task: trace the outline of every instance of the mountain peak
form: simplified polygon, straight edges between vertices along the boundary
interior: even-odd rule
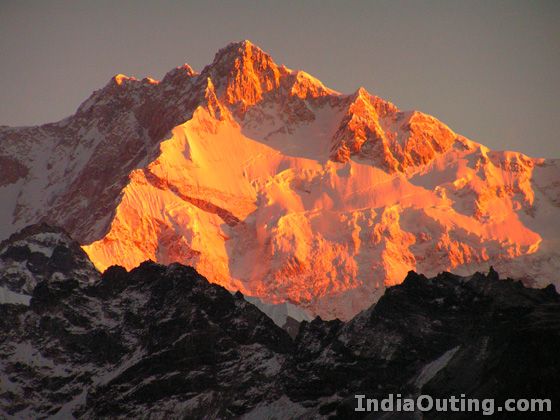
[[[309,96],[316,97],[331,95],[339,95],[339,93],[325,86],[320,80],[303,71],[299,70],[293,72],[293,76],[294,80],[291,89],[291,94],[299,96],[301,98],[305,98]]]
[[[198,74],[193,70],[191,66],[186,63],[173,69],[166,73],[163,80],[165,82],[176,82],[185,79],[190,79]]]
[[[116,74],[113,78],[112,80],[118,85],[121,85],[126,82],[130,80],[137,80],[133,77],[132,77],[122,74]]]
[[[220,66],[218,67],[226,66],[226,67],[246,64],[254,62],[273,62],[271,56],[260,48],[247,40],[243,40],[243,41],[231,43],[218,51],[215,56],[213,62],[209,67],[213,67]]]
[[[216,53],[215,60],[220,58],[226,55],[234,54],[241,55],[249,55],[251,52],[256,51],[263,53],[265,52],[262,49],[254,44],[248,40],[241,40],[243,41],[232,42],[222,48]]]
[[[8,290],[12,296],[19,295],[19,302],[27,302],[34,288],[42,281],[58,281],[66,278],[76,280],[84,284],[97,279],[99,273],[95,269],[85,253],[64,229],[47,224],[43,222],[31,225],[13,234],[8,238],[0,243],[0,270],[11,274],[0,279],[0,289]],[[0,296],[0,304],[3,300]]]
[[[160,83],[121,76],[93,94],[71,118],[47,126],[0,129],[0,187],[8,200],[0,213],[0,234],[7,235],[26,225],[42,220],[56,221],[81,242],[99,270],[117,263],[131,269],[148,258],[161,263],[181,262],[194,266],[211,280],[269,303],[291,302],[324,317],[348,319],[378,298],[384,287],[401,281],[410,269],[432,275],[442,270],[476,271],[492,262],[504,275],[517,274],[538,286],[556,270],[560,227],[550,221],[560,205],[560,162],[533,160],[513,152],[494,152],[457,134],[435,118],[419,112],[406,112],[363,88],[349,94],[336,94],[306,72],[284,68],[251,42],[243,41],[227,45],[199,75],[185,65],[170,71]],[[35,269],[47,260],[35,252],[39,241],[29,240],[30,268]],[[28,260],[13,262],[26,274]],[[28,255],[16,247],[13,255],[20,259]]]
[[[214,81],[219,96],[225,98],[226,102],[245,106],[254,104],[259,101],[264,93],[279,87],[280,83],[280,73],[287,70],[278,67],[271,56],[249,41],[245,40],[240,42],[232,43],[221,49],[217,53],[212,64],[206,67],[202,73],[205,77],[209,77]]]
[[[365,87],[361,86],[355,91],[356,92],[352,95],[354,99],[363,98],[367,98],[368,100],[371,95],[366,89]]]

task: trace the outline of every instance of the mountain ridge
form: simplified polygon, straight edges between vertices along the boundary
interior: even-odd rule
[[[376,300],[387,285],[398,284],[411,268],[433,275],[445,269],[465,273],[486,269],[490,261],[500,271],[538,287],[560,268],[558,254],[560,233],[556,219],[560,202],[560,161],[531,158],[517,152],[497,152],[453,132],[448,126],[421,112],[406,112],[361,88],[349,95],[336,93],[311,76],[275,63],[271,56],[249,42],[237,42],[219,51],[211,64],[198,73],[185,64],[170,71],[159,81],[118,75],[79,106],[76,114],[59,122],[38,127],[0,128],[1,194],[8,198],[0,208],[1,238],[26,225],[42,221],[61,226],[77,239],[100,270],[118,263],[130,269],[147,259],[167,264],[177,261],[194,266],[212,281],[271,303],[292,302],[323,317],[349,319]]]
[[[398,390],[405,399],[422,394],[445,397],[467,394],[469,398],[495,398],[496,406],[508,398],[544,398],[552,400],[552,411],[538,413],[539,418],[555,418],[560,397],[556,351],[560,340],[560,296],[552,285],[540,290],[525,287],[518,281],[500,278],[494,270],[465,277],[443,272],[432,279],[410,271],[402,283],[389,288],[379,302],[347,321],[303,320],[294,339],[243,297],[208,281],[193,269],[176,263],[166,266],[148,261],[129,271],[113,265],[100,276],[93,270],[81,248],[60,229],[35,224],[4,242],[0,259],[0,287],[16,288],[16,274],[32,277],[34,284],[28,302],[0,302],[0,416],[7,418],[150,418],[163,416],[205,418],[364,418],[366,413],[356,412],[356,393],[380,399]],[[495,418],[527,418],[527,413],[494,412]],[[433,411],[422,415],[429,419],[448,418],[449,413]],[[400,412],[371,414],[376,418],[403,418]],[[38,251],[48,259],[41,265],[29,256]],[[472,418],[472,412],[456,413],[457,418]],[[6,274],[11,272],[11,281],[7,283]]]

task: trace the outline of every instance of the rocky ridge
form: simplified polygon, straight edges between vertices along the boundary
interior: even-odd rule
[[[239,293],[234,294],[200,276],[193,268],[175,264],[165,266],[148,261],[130,271],[114,265],[99,278],[83,281],[78,266],[83,255],[71,252],[68,260],[75,269],[62,276],[51,274],[53,261],[29,272],[37,280],[29,302],[0,303],[0,415],[5,418],[150,418],[162,416],[200,418],[362,418],[368,413],[354,412],[356,393],[380,399],[391,393],[413,396],[424,394],[446,397],[463,393],[476,398],[496,398],[500,404],[504,398],[551,398],[554,410],[559,402],[560,390],[557,379],[560,369],[556,353],[560,340],[560,297],[553,286],[532,290],[511,279],[500,280],[496,271],[464,277],[444,272],[431,279],[411,271],[400,285],[389,288],[379,302],[347,322],[321,320],[303,321],[294,340]],[[20,253],[12,251],[3,254],[3,263],[22,263]],[[16,235],[3,249],[17,249],[24,237]],[[448,418],[449,413],[424,413],[426,419]],[[496,413],[496,418],[528,418],[510,413]],[[28,229],[25,234],[36,240],[39,228]],[[539,413],[539,418],[556,418],[554,413]],[[470,418],[470,412],[453,418]]]
[[[381,297],[386,287],[401,282],[411,269],[432,276],[445,269],[463,275],[487,269],[490,263],[506,275],[522,279],[525,284],[543,288],[560,268],[558,210],[560,203],[560,166],[557,160],[532,158],[516,152],[491,150],[458,134],[435,118],[417,111],[404,111],[361,88],[350,94],[335,92],[307,73],[277,64],[270,55],[248,41],[229,44],[199,73],[186,64],[170,71],[161,81],[117,75],[85,101],[75,114],[59,122],[36,127],[0,127],[0,238],[6,238],[18,229],[42,220],[61,227],[77,239],[100,272],[117,263],[129,270],[149,259],[166,265],[175,262],[193,266],[210,281],[273,304],[289,303],[326,318],[348,320]]]

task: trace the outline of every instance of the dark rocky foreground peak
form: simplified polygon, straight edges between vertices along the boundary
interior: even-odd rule
[[[499,279],[495,271],[466,278],[444,273],[430,279],[411,271],[403,283],[388,290],[378,303],[348,322],[315,320],[302,323],[295,340],[240,295],[210,283],[193,269],[177,264],[163,266],[148,261],[129,272],[120,267],[110,267],[99,279],[64,233],[45,227],[25,233],[2,244],[0,282],[5,292],[25,296],[33,281],[17,289],[14,283],[18,270],[36,282],[28,298],[0,304],[0,418],[330,418],[363,418],[365,413],[355,412],[355,393],[381,399],[391,393],[412,396],[423,394],[446,397],[463,393],[472,398],[551,398],[555,413],[537,413],[533,418],[557,418],[560,390],[558,352],[560,345],[560,298],[552,286],[541,290],[525,288],[520,282]],[[431,412],[425,418],[481,418],[471,413],[456,414]],[[493,418],[531,418],[528,414],[496,413]],[[411,418],[393,414],[381,418]],[[31,256],[40,250],[46,259]],[[30,259],[42,262],[28,266]]]
[[[43,281],[55,282],[60,280],[69,279],[83,283],[93,283],[99,279],[99,274],[79,244],[72,239],[65,230],[43,223],[31,225],[13,234],[7,239],[0,243],[0,286],[16,294],[31,295],[37,284]]]

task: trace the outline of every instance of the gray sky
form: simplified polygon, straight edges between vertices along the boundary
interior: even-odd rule
[[[393,102],[402,109],[417,109],[436,116],[456,131],[495,149],[519,150],[534,156],[560,157],[560,135],[557,127],[560,90],[560,1],[397,1],[156,1],[24,1],[0,0],[0,125],[26,125],[55,121],[73,113],[78,105],[116,73],[159,78],[169,70],[187,61],[197,71],[211,61],[216,51],[231,41],[248,39],[272,55],[276,62],[307,71],[332,88],[348,94],[362,85],[371,92]]]

